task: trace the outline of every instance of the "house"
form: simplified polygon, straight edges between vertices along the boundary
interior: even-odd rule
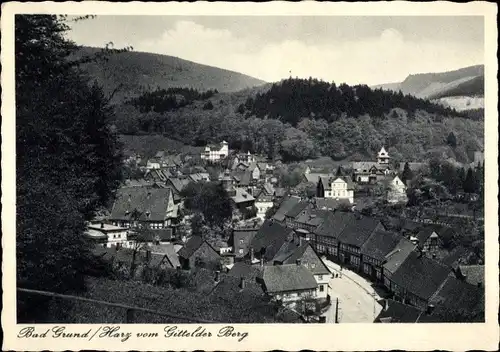
[[[320,177],[317,184],[317,197],[326,198],[340,199],[344,199],[348,200],[351,204],[354,203],[354,186],[351,180],[346,177],[342,176],[337,176],[329,178]]]
[[[385,178],[390,172],[390,168],[388,164],[380,164],[376,162],[364,161],[359,162],[353,162],[352,165],[353,175],[355,182],[360,183],[368,183],[373,184],[380,180]]]
[[[395,299],[426,310],[432,297],[445,281],[451,272],[450,268],[439,262],[427,257],[420,251],[412,251],[390,277],[388,289],[393,293]]]
[[[348,199],[321,198],[317,197],[313,199],[316,209],[335,211],[333,210],[345,208],[350,208],[353,206],[352,205]]]
[[[361,252],[363,265],[362,272],[368,276],[371,277],[372,281],[383,281],[383,265],[386,261],[386,257],[390,252],[394,250],[402,238],[400,234],[383,230],[375,230],[361,248]]]
[[[179,203],[181,201],[182,197],[181,198],[181,193],[185,188],[191,181],[187,178],[181,177],[182,178],[176,177],[172,177],[167,179],[165,183],[166,186],[172,189],[173,194],[175,203]]]
[[[261,178],[261,174],[264,173],[260,169],[257,162],[250,163],[247,170],[251,173],[251,179],[254,181],[258,180]]]
[[[479,287],[484,286],[485,278],[484,265],[459,265],[455,273],[457,278],[472,285]]]
[[[156,169],[160,169],[161,167],[161,160],[158,158],[154,157],[147,160],[146,168],[147,170]]]
[[[126,227],[117,226],[100,222],[102,223],[88,225],[87,231],[85,232],[86,236],[94,242],[94,243],[101,244],[104,246],[109,248],[113,246],[119,245],[123,247],[127,247],[132,245],[129,238],[129,229]]]
[[[268,195],[263,192],[260,192],[255,201],[255,206],[257,209],[257,217],[261,218],[263,221],[265,218],[266,213],[270,208],[274,207],[273,196]]]
[[[400,202],[407,203],[407,196],[406,192],[407,188],[403,181],[397,175],[392,177],[390,176],[386,178],[381,181],[385,191],[385,197],[389,203],[396,203]]]
[[[228,272],[227,275],[233,277],[240,278],[244,278],[248,282],[256,282],[257,278],[261,277],[262,273],[263,266],[257,265],[251,265],[247,263],[243,262],[236,262]]]
[[[448,276],[440,287],[432,296],[429,301],[428,308],[431,308],[430,317],[429,322],[446,322],[450,323],[459,322],[485,322],[485,293],[484,288],[473,285],[455,278],[454,276]],[[424,320],[421,317],[420,321]]]
[[[314,173],[310,172],[308,173],[304,173],[303,181],[308,183],[312,183],[316,184],[318,183],[320,178],[323,178],[330,179],[336,176],[332,173]]]
[[[328,211],[324,210],[316,209],[312,207],[308,207],[297,216],[292,227],[296,229],[300,229],[305,230],[308,232],[312,232],[321,225],[324,220],[325,216],[327,216]]]
[[[483,166],[484,166],[484,152],[482,151],[475,151],[474,153],[474,157],[473,166],[476,168]]]
[[[208,173],[194,173],[196,174],[192,174],[188,175],[188,179],[193,182],[210,182],[210,177]]]
[[[288,196],[290,197],[285,197],[280,204],[279,207],[273,217],[273,220],[277,221],[284,224],[285,222],[285,214],[301,201],[301,198],[296,196]]]
[[[177,252],[180,262],[182,268],[188,270],[197,267],[216,269],[220,268],[220,255],[209,243],[198,236],[192,236],[181,249]]]
[[[296,223],[295,221],[298,216],[308,208],[312,208],[312,204],[306,201],[302,200],[301,201],[293,206],[285,215],[285,224],[286,226],[291,228],[295,228],[297,224]]]
[[[384,228],[380,221],[376,220],[376,219],[356,214],[355,219],[348,222],[338,237],[339,244],[339,258],[340,262],[348,266],[352,266],[359,271],[362,267],[362,261],[361,248],[373,233],[378,230],[384,230]]]
[[[150,265],[157,266],[157,267],[175,269],[179,268],[181,264],[180,263],[179,258],[176,252],[173,244],[162,244],[160,245],[154,245],[146,248],[151,252],[151,261]]]
[[[170,171],[157,168],[152,168],[154,169],[148,169],[145,174],[144,177],[145,180],[155,182],[166,182],[169,178],[173,177],[172,173]]]
[[[353,213],[332,212],[328,212],[320,226],[316,229],[315,229],[311,235],[311,242],[315,250],[319,253],[335,257],[339,257],[339,236],[347,225],[351,222],[356,220]]]
[[[177,208],[174,204],[172,189],[166,188],[126,187],[128,188],[120,188],[117,192],[109,220],[116,226],[133,228],[140,227],[145,227],[153,229],[161,229],[170,226],[177,216],[176,212]]]
[[[304,266],[299,262],[293,264],[289,264],[270,266],[264,266],[262,272],[262,281],[264,291],[267,295],[271,296],[273,300],[280,301],[288,305],[301,299],[316,298],[316,294],[318,286],[313,274]]]
[[[379,152],[378,151],[377,160],[378,164],[389,164],[390,160],[390,157],[388,153],[383,146]]]
[[[420,317],[423,313],[423,311],[416,307],[409,305],[390,299],[384,299],[381,303],[383,307],[379,314],[376,318],[374,322],[377,323],[417,323]]]
[[[212,163],[219,162],[223,160],[228,157],[229,153],[228,143],[225,141],[223,141],[219,144],[211,144],[207,145],[201,153],[201,159]]]
[[[251,241],[249,250],[253,253],[256,259],[263,259],[265,263],[271,261],[282,246],[286,243],[294,241],[299,242],[293,230],[284,226],[279,223],[267,220],[266,220],[258,230]]]
[[[240,188],[233,188],[232,192],[229,194],[232,201],[236,208],[241,210],[247,208],[251,207],[253,206],[255,202],[255,198],[249,193],[244,189]]]
[[[329,295],[328,290],[328,284],[331,277],[331,273],[315,251],[309,242],[306,242],[298,246],[294,243],[289,243],[288,245],[281,248],[272,260],[274,265],[299,264],[306,267],[314,276],[318,286],[317,285],[316,298],[325,298]]]
[[[452,242],[456,235],[456,231],[449,227],[441,225],[432,224],[423,226],[415,235],[410,237],[410,239],[413,243],[418,245],[422,250],[428,253],[436,252],[440,249],[448,246]]]
[[[250,250],[250,245],[253,239],[257,233],[258,229],[252,228],[244,228],[240,229],[234,229],[229,239],[228,244],[233,248],[233,252],[235,255],[235,260],[242,259],[248,255]]]

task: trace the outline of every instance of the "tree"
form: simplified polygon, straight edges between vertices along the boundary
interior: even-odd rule
[[[454,148],[457,146],[457,140],[453,132],[450,132],[447,137],[446,142],[448,145]]]
[[[121,158],[117,138],[108,125],[112,112],[101,90],[96,84],[90,85],[78,69],[79,62],[70,61],[70,55],[77,47],[63,37],[69,27],[62,19],[51,15],[17,15],[15,25],[16,90],[17,214],[17,284],[22,287],[42,290],[64,292],[85,290],[83,269],[90,264],[90,244],[84,239],[85,222],[91,219],[98,208],[107,204],[120,179]],[[42,320],[46,310],[45,301],[30,297],[18,296],[18,321]]]
[[[211,101],[210,100],[204,104],[203,109],[204,110],[213,110],[214,108],[214,107]]]
[[[404,169],[402,175],[402,180],[405,185],[407,181],[412,179],[413,178],[413,174],[411,168],[410,170],[409,164],[407,161],[404,165]]]
[[[266,211],[265,215],[265,219],[270,219],[274,216],[276,212],[279,208],[276,204],[272,204],[274,205]]]
[[[465,179],[463,183],[463,188],[464,192],[469,193],[475,193],[477,190],[477,183],[473,170],[469,168],[466,175]]]

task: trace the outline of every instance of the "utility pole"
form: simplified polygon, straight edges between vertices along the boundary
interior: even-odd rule
[[[339,323],[339,300],[337,296],[336,303],[336,316],[335,321],[336,319],[336,323]]]

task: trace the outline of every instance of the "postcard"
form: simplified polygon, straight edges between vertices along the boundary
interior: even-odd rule
[[[180,351],[345,350],[497,350],[500,333],[497,318],[499,300],[498,265],[498,83],[496,4],[484,2],[382,2],[328,3],[311,1],[254,3],[206,2],[127,3],[83,2],[2,3],[2,158],[3,348],[7,350],[169,350]]]

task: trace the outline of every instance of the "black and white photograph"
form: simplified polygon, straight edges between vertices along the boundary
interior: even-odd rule
[[[488,72],[484,15],[378,15],[170,15],[168,11],[139,14],[45,12],[13,14],[13,56],[15,147],[15,180],[12,184],[15,245],[2,251],[15,250],[14,322],[28,327],[14,332],[17,338],[39,337],[36,324],[57,325],[48,333],[63,338],[66,324],[98,324],[101,334],[113,324],[161,324],[164,337],[217,335],[240,342],[249,335],[238,324],[312,324],[333,327],[350,323],[375,324],[486,323],[486,238],[499,236],[485,231],[485,197],[496,191],[496,178],[485,182],[488,162],[496,169],[495,150],[487,151],[485,128],[488,119],[497,121],[497,110],[486,108]],[[210,333],[211,323],[225,326]]]

